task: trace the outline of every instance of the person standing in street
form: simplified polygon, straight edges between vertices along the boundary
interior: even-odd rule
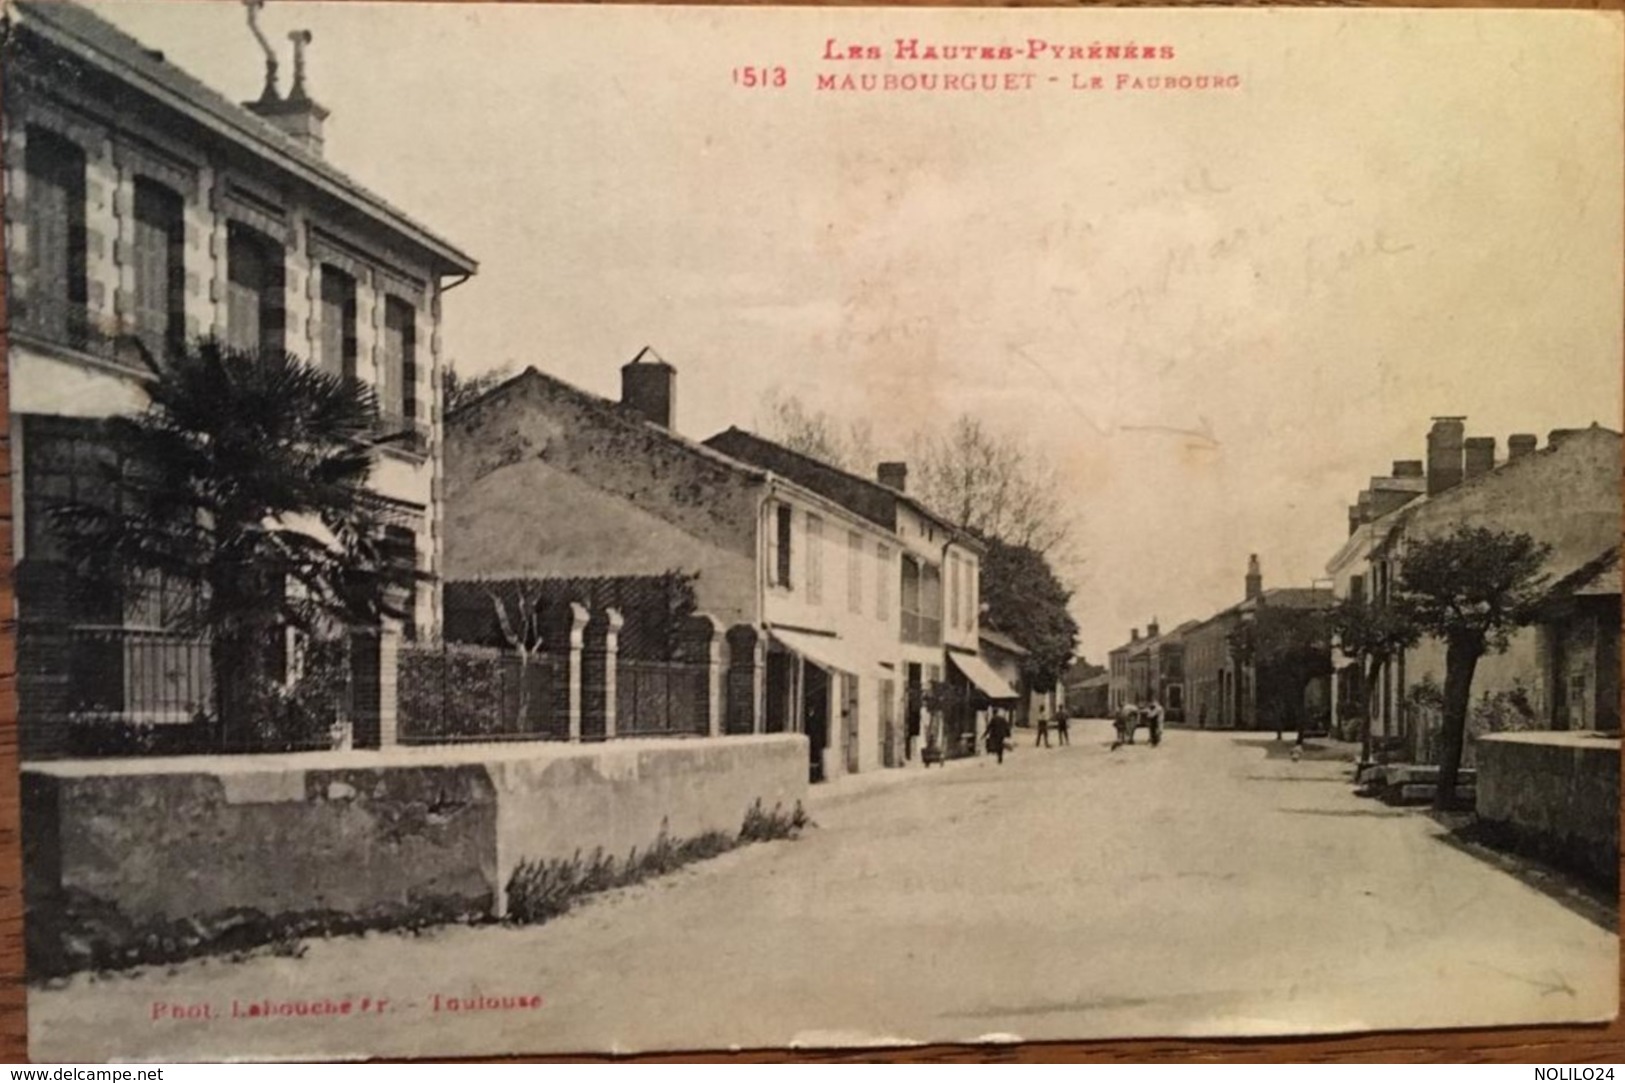
[[[1070,742],[1069,731],[1069,714],[1067,710],[1061,709],[1056,712],[1055,722],[1058,740],[1060,745],[1069,746]]]
[[[998,763],[1002,765],[1005,752],[1010,733],[1010,725],[1003,711],[995,710],[990,720],[985,737],[989,751],[995,753]]]
[[[1157,699],[1152,699],[1147,709],[1147,716],[1150,728],[1150,742],[1153,747],[1159,746],[1162,736],[1164,713],[1164,709]]]
[[[1046,708],[1041,704],[1037,713],[1035,746],[1051,747],[1049,737],[1049,721]]]

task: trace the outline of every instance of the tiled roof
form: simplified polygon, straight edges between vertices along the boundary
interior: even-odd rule
[[[152,49],[86,9],[63,0],[17,0],[12,6],[19,27],[103,70],[168,107],[177,110],[300,179],[370,215],[428,252],[449,273],[474,273],[478,263],[275,127],[164,59],[161,51]]]
[[[837,478],[844,483],[862,487],[869,493],[908,507],[970,547],[981,550],[983,544],[935,512],[916,498],[872,479],[846,470],[789,448],[756,434],[735,426],[708,439],[706,445],[727,449],[729,454],[750,459],[753,448],[762,450],[777,458],[795,463],[798,475],[803,473]],[[803,476],[802,484],[814,484]],[[826,491],[828,498],[837,499]]]

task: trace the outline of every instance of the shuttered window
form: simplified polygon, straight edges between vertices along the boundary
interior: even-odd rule
[[[320,332],[320,365],[327,373],[352,380],[357,375],[357,292],[355,279],[337,268],[325,264],[320,267],[321,293]]]
[[[46,129],[30,126],[26,131],[25,153],[28,292],[21,314],[28,328],[53,340],[76,345],[86,332],[85,306],[87,301],[85,154],[78,145]]]
[[[881,620],[888,620],[890,606],[889,587],[892,576],[889,547],[882,543],[876,547],[877,566],[876,589],[876,617]]]
[[[848,531],[847,573],[848,605],[850,612],[861,615],[863,609],[863,561],[864,549],[862,535],[855,531]]]
[[[823,570],[822,563],[822,547],[823,523],[820,517],[809,513],[806,522],[807,542],[806,546],[807,600],[809,604],[818,605],[822,603]]]
[[[184,336],[184,231],[181,196],[163,185],[138,177],[135,184],[133,255],[135,317],[137,333],[154,357],[163,357],[178,347]]]
[[[280,248],[271,238],[233,221],[228,230],[227,343],[238,350],[280,352],[285,350],[283,272]]]
[[[407,302],[393,296],[386,298],[382,359],[377,390],[381,414],[389,428],[400,430],[410,428],[415,418],[416,406],[414,394],[416,378],[415,337],[415,309]]]

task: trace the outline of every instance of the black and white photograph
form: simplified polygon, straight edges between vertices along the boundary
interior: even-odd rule
[[[58,1063],[329,1060],[1308,1035],[1612,1021],[1619,1007],[1621,398],[1625,374],[1625,102],[1620,12],[1504,10],[815,8],[221,0],[5,0],[1,116],[14,623],[29,1057]]]

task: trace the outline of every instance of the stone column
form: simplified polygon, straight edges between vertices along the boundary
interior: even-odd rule
[[[353,732],[353,747],[374,749],[394,747],[399,743],[398,684],[400,630],[392,621],[382,628],[361,630],[351,634],[351,657],[354,725]]]
[[[726,638],[728,654],[725,731],[730,734],[760,733],[764,731],[765,711],[765,636],[753,625],[739,624],[728,630]]]
[[[621,613],[613,608],[607,608],[587,626],[586,646],[582,656],[583,722],[584,736],[608,739],[616,738],[616,679],[619,632],[624,622]]]
[[[723,733],[723,661],[725,641],[722,627],[716,619],[706,614],[696,614],[687,621],[680,634],[679,659],[684,662],[704,666],[706,674],[703,718],[706,736],[717,737]]]
[[[587,609],[579,603],[570,603],[569,607],[551,612],[544,631],[544,642],[548,654],[557,658],[556,678],[550,685],[552,720],[555,731],[562,731],[567,740],[578,743],[582,737],[582,697],[585,632],[589,617]]]

